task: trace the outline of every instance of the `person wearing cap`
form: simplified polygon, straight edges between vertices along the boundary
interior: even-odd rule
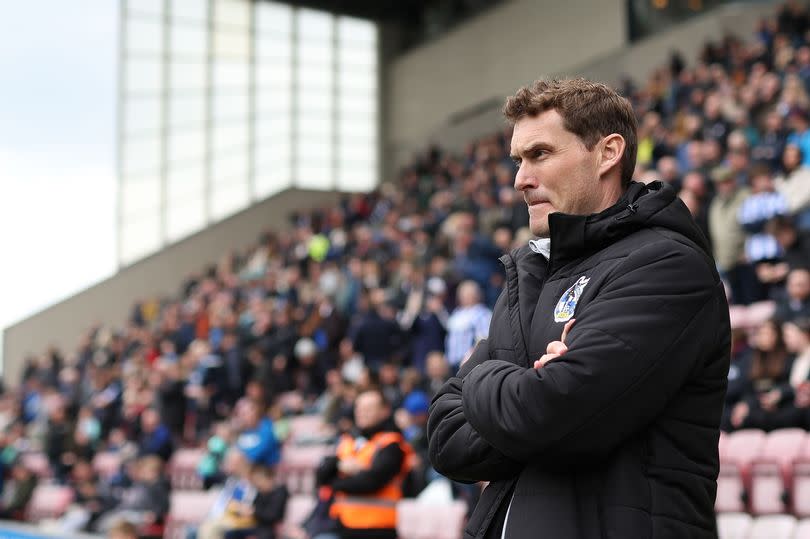
[[[738,220],[738,213],[749,193],[748,189],[739,187],[735,180],[733,172],[725,166],[718,166],[712,170],[710,176],[715,185],[716,195],[709,206],[709,230],[716,264],[721,276],[727,280],[732,289],[732,294],[736,302],[744,304],[750,303],[748,291],[751,278],[755,278],[753,272],[744,262],[745,234]]]

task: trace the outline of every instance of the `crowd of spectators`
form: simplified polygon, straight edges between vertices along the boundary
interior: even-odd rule
[[[423,485],[433,477],[425,456],[425,421],[430,398],[457,367],[476,340],[484,336],[504,278],[498,257],[531,239],[524,199],[513,187],[515,167],[509,157],[509,128],[469,144],[459,156],[431,147],[393,181],[371,193],[346,195],[336,206],[292,214],[287,229],[265,233],[251,249],[227,253],[216,264],[185,280],[176,296],[138,301],[123,327],[100,326],[89,329],[71,350],[55,350],[27,359],[22,380],[10,380],[0,403],[0,476],[5,477],[0,515],[19,518],[37,480],[20,462],[19,454],[37,447],[45,453],[56,481],[71,486],[85,511],[73,516],[76,529],[112,529],[118,514],[140,525],[161,521],[169,507],[163,466],[179,446],[206,447],[208,452],[198,471],[207,486],[227,484],[238,465],[227,466],[229,449],[235,447],[261,481],[278,461],[286,416],[301,413],[321,413],[337,434],[352,429],[353,398],[363,389],[378,385],[395,410],[394,419],[416,452]],[[631,100],[640,119],[637,181],[661,180],[674,188],[709,238],[732,305],[775,302],[774,318],[751,334],[737,330],[724,428],[810,426],[810,55],[810,16],[793,1],[774,20],[762,20],[752,41],[729,36],[707,45],[700,57],[689,66],[677,53],[641,85],[625,80],[620,91]],[[99,450],[125,455],[125,466],[108,481],[99,481],[89,463]]]

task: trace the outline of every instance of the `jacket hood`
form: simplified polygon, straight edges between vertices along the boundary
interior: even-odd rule
[[[549,215],[551,246],[550,268],[559,267],[572,260],[581,258],[599,250],[643,228],[660,227],[672,230],[688,238],[711,256],[708,240],[696,224],[691,214],[670,185],[657,181],[646,185],[642,183],[632,182],[616,204],[598,214],[584,215],[574,215],[562,213],[553,213]]]

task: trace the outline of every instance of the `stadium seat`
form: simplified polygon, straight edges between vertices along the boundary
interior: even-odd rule
[[[729,434],[723,431],[720,431],[718,446],[719,458],[722,460],[725,456],[727,452],[727,447],[729,439]]]
[[[776,309],[776,302],[767,300],[753,303],[747,307],[747,319],[748,327],[752,329],[761,325],[773,317]]]
[[[299,528],[315,507],[317,500],[316,496],[308,495],[293,495],[288,500],[285,510],[284,519],[277,531],[277,537],[282,538],[295,535],[295,530]]]
[[[403,499],[397,505],[397,532],[400,539],[457,539],[462,536],[467,507],[464,501],[457,500],[447,505],[436,505],[432,503],[427,503],[412,499]]]
[[[718,536],[719,539],[747,539],[752,523],[752,517],[746,513],[724,513],[717,516]]]
[[[728,435],[724,450],[725,454],[721,456],[715,509],[718,513],[727,512],[745,512],[747,508],[746,500],[748,489],[750,485],[750,465],[760,453],[765,441],[766,436],[763,431],[754,429],[744,429]]]
[[[335,454],[335,445],[313,445],[311,446],[285,446],[282,450],[281,460],[276,471],[276,475],[279,481],[285,483],[291,494],[313,494],[315,489],[315,471],[324,457]]]
[[[752,514],[757,515],[785,513],[789,511],[789,494],[792,489],[792,478],[793,462],[799,455],[808,433],[802,429],[781,429],[769,433],[762,448],[761,454],[751,463],[751,475],[750,504]]]
[[[49,479],[53,477],[53,473],[46,455],[43,452],[28,452],[21,454],[20,458],[24,466],[40,478]]]
[[[751,330],[756,328],[771,318],[775,311],[775,302],[771,301],[762,301],[753,303],[748,306],[738,305],[733,305],[729,306],[729,312],[731,325],[732,329],[742,329]]]
[[[197,468],[200,462],[205,456],[205,449],[186,448],[175,451],[168,465],[171,483],[173,489],[182,490],[198,490],[203,488],[203,480],[197,472]]]
[[[112,452],[101,452],[95,456],[92,463],[94,471],[103,479],[107,479],[115,475],[120,470],[122,463],[122,459],[120,454]]]
[[[793,487],[791,492],[792,512],[798,517],[803,518],[810,517],[810,435],[807,436],[800,450],[799,455],[794,459],[793,468]]]
[[[754,520],[747,539],[793,539],[797,524],[795,517],[782,514],[784,515],[769,515],[758,517]]]
[[[803,519],[798,522],[793,538],[794,539],[810,539],[810,519]]]
[[[26,511],[26,520],[32,522],[38,522],[43,519],[58,518],[64,514],[73,499],[73,492],[69,487],[52,484],[41,484],[36,487],[33,494]]]
[[[170,510],[166,520],[164,531],[164,539],[185,539],[187,526],[197,526],[204,521],[220,492],[217,488],[207,491],[176,491],[171,493],[170,502]]]
[[[288,391],[278,395],[277,403],[284,413],[300,413],[304,406],[303,396],[299,392],[293,391]]]
[[[331,427],[324,421],[321,415],[317,414],[308,414],[306,415],[296,416],[291,418],[289,424],[290,428],[289,437],[289,442],[295,445],[303,445],[313,443],[322,443],[327,439],[332,439]]]
[[[731,329],[747,329],[749,326],[749,322],[748,309],[742,305],[730,305],[729,310]]]

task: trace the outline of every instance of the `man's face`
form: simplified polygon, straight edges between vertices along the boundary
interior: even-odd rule
[[[354,410],[355,423],[359,429],[367,429],[383,421],[388,416],[388,409],[384,405],[378,393],[373,391],[369,391],[361,394],[356,398]]]
[[[597,145],[590,152],[578,136],[564,128],[562,116],[555,110],[549,110],[533,117],[524,117],[515,124],[511,144],[511,154],[519,166],[515,181],[515,189],[521,192],[527,204],[530,218],[530,229],[536,237],[549,237],[548,215],[554,212],[587,215],[596,211],[602,194],[599,184]]]
[[[789,274],[787,282],[787,292],[790,297],[796,300],[804,301],[810,297],[810,271],[802,269],[796,269]]]

